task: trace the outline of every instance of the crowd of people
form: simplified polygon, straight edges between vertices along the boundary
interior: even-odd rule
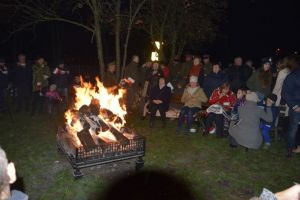
[[[283,134],[287,139],[288,144],[287,149],[287,156],[291,157],[293,153],[300,153],[298,128],[300,112],[300,92],[299,59],[295,56],[288,56],[274,63],[268,58],[263,58],[260,65],[254,68],[252,60],[244,63],[242,57],[235,57],[232,65],[225,67],[219,62],[212,62],[208,54],[201,56],[185,55],[185,62],[180,62],[180,58],[176,57],[169,64],[149,61],[139,67],[139,60],[137,56],[133,57],[132,62],[125,70],[140,74],[134,77],[130,74],[124,76],[125,79],[134,79],[134,87],[133,91],[137,91],[138,85],[142,90],[142,119],[146,118],[147,112],[150,114],[149,124],[150,128],[154,127],[155,116],[160,116],[162,121],[162,128],[166,127],[166,113],[175,101],[179,99],[181,104],[176,131],[178,134],[183,133],[188,135],[196,131],[192,127],[198,113],[205,113],[203,137],[214,131],[219,138],[225,137],[229,137],[231,147],[243,146],[247,149],[259,149],[264,141],[264,149],[270,148],[271,144],[269,132],[278,124],[280,109],[289,109],[289,122],[287,127],[283,130]],[[132,98],[127,105],[129,111],[133,105]],[[133,93],[129,93],[131,97]]]
[[[269,133],[278,119],[280,107],[286,107],[289,111],[289,121],[288,126],[284,133],[287,139],[287,156],[291,157],[293,153],[300,153],[299,139],[297,139],[298,127],[300,120],[300,78],[299,59],[294,56],[289,56],[277,62],[274,68],[270,59],[263,59],[259,67],[255,69],[251,61],[244,62],[241,57],[234,58],[233,64],[227,67],[222,66],[221,62],[211,62],[209,55],[198,56],[186,55],[184,62],[180,62],[180,58],[176,57],[168,64],[155,61],[148,61],[144,64],[140,64],[139,56],[135,55],[126,67],[122,78],[127,84],[122,86],[127,87],[126,102],[128,114],[134,110],[136,95],[140,94],[139,102],[143,120],[149,112],[149,127],[153,128],[158,113],[162,121],[162,127],[166,128],[166,113],[172,104],[180,102],[177,126],[176,130],[177,134],[193,134],[193,123],[199,113],[204,113],[204,126],[203,137],[213,132],[220,138],[229,138],[229,146],[235,148],[242,145],[246,149],[258,149],[264,141],[264,148],[269,148],[271,143]],[[0,57],[0,111],[7,111],[6,95],[12,87],[16,91],[15,112],[27,112],[32,116],[46,111],[50,114],[58,113],[60,104],[64,110],[72,97],[72,86],[80,84],[80,79],[77,75],[73,80],[70,76],[70,71],[65,65],[63,61],[58,62],[56,67],[51,69],[43,57],[37,57],[33,63],[28,63],[25,54],[19,54],[17,63],[8,69],[4,59]],[[16,180],[14,163],[8,163],[5,153],[0,147],[0,197],[14,199],[28,199],[27,195],[19,191],[14,190],[10,191],[10,184]],[[120,83],[116,74],[116,64],[112,61],[107,67],[103,82],[105,87],[118,87]],[[269,199],[274,198],[283,199],[292,195],[296,198],[300,187],[296,185],[284,191],[275,194],[265,189],[259,199]]]
[[[264,58],[259,67],[254,67],[252,61],[243,62],[242,57],[235,57],[232,64],[226,67],[219,62],[212,62],[209,55],[197,56],[187,54],[183,63],[178,56],[169,63],[150,61],[140,64],[139,56],[134,55],[130,63],[125,67],[122,79],[126,84],[126,107],[129,114],[133,112],[136,108],[140,108],[143,120],[149,112],[149,127],[154,128],[156,116],[160,116],[163,128],[166,127],[166,113],[173,104],[180,104],[176,132],[179,134],[183,133],[187,135],[195,132],[192,126],[199,113],[204,113],[204,130],[202,134],[204,136],[214,132],[220,138],[228,137],[230,141],[230,146],[234,148],[240,145],[248,149],[258,149],[264,141],[264,148],[269,148],[271,144],[269,133],[278,121],[279,111],[283,107],[289,108],[289,123],[287,128],[284,132],[288,141],[287,156],[291,157],[292,153],[300,153],[300,147],[297,138],[298,124],[300,120],[300,76],[299,61],[296,56],[289,56],[280,60],[275,64],[269,59]],[[17,91],[15,107],[15,112],[28,111],[32,117],[37,113],[47,112],[51,114],[59,112],[59,108],[66,108],[72,96],[72,86],[80,83],[79,77],[75,77],[74,82],[70,77],[70,71],[65,65],[63,61],[58,62],[56,67],[50,68],[44,58],[40,56],[35,59],[34,63],[28,63],[25,54],[19,54],[15,65],[9,68],[5,65],[5,60],[0,57],[0,109],[5,110],[7,106],[5,95],[11,86]],[[108,64],[103,81],[105,87],[120,87],[120,82],[116,73],[116,64],[112,62]],[[135,103],[138,98],[139,106]]]
[[[68,101],[69,93],[69,79],[70,71],[65,66],[63,61],[60,61],[55,68],[51,71],[45,59],[40,56],[36,57],[34,63],[29,63],[26,58],[25,54],[22,53],[18,55],[17,63],[12,66],[8,67],[7,66],[4,58],[0,58],[0,110],[3,112],[15,112],[17,113],[23,111],[30,112],[30,116],[34,116],[37,112],[42,113],[47,112],[50,114],[58,113],[59,104],[66,106]],[[8,93],[15,93],[11,95],[16,97],[14,110],[10,108],[5,98]]]

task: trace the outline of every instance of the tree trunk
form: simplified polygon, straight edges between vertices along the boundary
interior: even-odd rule
[[[95,35],[97,50],[98,61],[99,67],[100,76],[100,80],[103,82],[104,79],[105,69],[103,54],[103,49],[101,33],[101,29],[99,24],[95,24]]]
[[[115,33],[115,45],[116,51],[115,49],[116,57],[116,67],[117,77],[119,80],[120,76],[121,58],[120,40],[121,23],[120,14],[121,1],[119,0],[117,0],[116,3],[116,13],[115,20],[116,18]]]
[[[124,45],[124,50],[123,59],[122,68],[122,72],[121,77],[125,76],[124,75],[125,69],[127,58],[127,52],[129,40],[131,29],[131,24],[130,27],[128,27],[126,38]]]

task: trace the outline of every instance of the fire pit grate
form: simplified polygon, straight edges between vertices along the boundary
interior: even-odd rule
[[[74,170],[73,175],[76,178],[84,176],[83,175],[80,169],[101,165],[114,162],[136,158],[136,170],[140,169],[144,164],[143,156],[145,155],[145,139],[143,136],[137,135],[129,140],[129,144],[123,145],[118,142],[114,142],[102,144],[87,148],[83,146],[75,147],[72,143],[68,137],[64,137],[67,133],[63,128],[59,128],[57,135],[57,143],[58,151],[64,154]]]

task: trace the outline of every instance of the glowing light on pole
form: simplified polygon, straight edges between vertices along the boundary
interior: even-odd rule
[[[151,60],[154,61],[159,61],[159,53],[157,51],[153,51],[151,54]],[[160,50],[161,44],[159,41],[156,41],[154,42],[157,49]]]

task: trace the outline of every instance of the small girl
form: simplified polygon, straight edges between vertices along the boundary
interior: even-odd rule
[[[59,103],[62,102],[62,99],[58,92],[56,90],[56,86],[57,85],[54,84],[50,85],[48,92],[47,90],[45,97],[46,96],[48,103],[48,113],[50,114],[54,114],[58,109]]]

